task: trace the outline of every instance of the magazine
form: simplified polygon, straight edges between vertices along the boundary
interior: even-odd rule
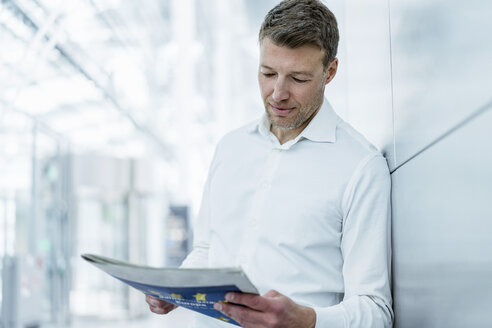
[[[202,269],[188,268],[157,268],[138,265],[98,255],[88,254],[83,254],[82,258],[117,279],[139,290],[145,294],[159,298],[165,301],[215,318],[222,321],[239,326],[237,322],[213,308],[215,302],[225,302],[225,293],[230,292],[238,292],[258,294],[256,287],[252,284],[241,268],[206,268]]]

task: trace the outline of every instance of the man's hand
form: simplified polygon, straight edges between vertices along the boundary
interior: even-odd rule
[[[216,303],[213,307],[238,322],[242,327],[249,328],[314,328],[316,323],[316,312],[311,308],[299,305],[295,303],[289,298],[273,290],[271,290],[262,296],[242,293],[229,293],[225,296],[228,303]]]
[[[146,294],[146,299],[145,299],[149,306],[151,312],[158,314],[167,314],[179,306],[166,302],[157,298],[147,295]]]

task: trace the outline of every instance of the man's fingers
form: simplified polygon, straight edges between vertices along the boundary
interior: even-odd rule
[[[215,303],[214,308],[218,310],[227,316],[233,319],[243,326],[246,323],[250,323],[254,324],[263,322],[262,317],[263,313],[252,309],[247,307],[236,305],[224,303]]]
[[[270,290],[262,296],[267,297],[269,297],[271,298],[283,295],[281,294],[275,290]]]
[[[258,295],[245,293],[226,293],[226,300],[231,303],[240,304],[255,310],[261,311],[265,311],[268,309],[269,305],[268,301],[263,297]]]
[[[173,308],[165,307],[157,307],[149,306],[150,311],[157,314],[166,314],[170,312],[175,308],[171,307]]]
[[[154,313],[159,314],[166,314],[170,312],[176,308],[178,306],[176,306],[172,304],[167,304],[163,306],[155,306],[149,305],[149,309]]]
[[[154,313],[159,314],[166,314],[175,309],[177,306],[173,304],[148,295],[146,297],[146,301],[149,305],[149,309]]]
[[[153,297],[149,295],[146,295],[146,301],[149,305],[154,306],[156,307],[161,306],[165,304],[170,304],[157,298]]]

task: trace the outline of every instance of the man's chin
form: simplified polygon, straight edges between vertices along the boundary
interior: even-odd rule
[[[271,119],[270,124],[271,122],[272,126],[278,129],[287,130],[292,130],[296,128],[296,126],[292,123],[281,123],[277,122],[274,120],[272,121]]]
[[[268,120],[273,127],[284,130],[292,130],[296,128],[296,124],[290,119],[282,118],[268,111],[267,114]]]

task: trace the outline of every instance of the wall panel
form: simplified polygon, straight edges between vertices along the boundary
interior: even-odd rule
[[[492,301],[492,188],[492,143],[492,108],[442,141],[407,163],[392,174],[393,186],[393,248],[394,304],[397,328],[430,327],[492,327],[490,312]]]
[[[467,1],[457,0],[390,0],[393,84],[396,151],[396,164],[402,163],[459,122],[491,100],[492,68],[490,61],[492,57],[492,23],[490,16],[492,9],[492,1],[474,0]]]
[[[382,151],[388,160],[389,167],[394,169],[395,163],[393,137],[393,117],[391,99],[391,73],[388,0],[374,0],[369,2],[364,0],[345,1],[346,16],[345,33],[341,35],[341,39],[346,43],[346,56],[341,59],[342,63],[346,59],[347,95],[347,111],[345,119]]]

